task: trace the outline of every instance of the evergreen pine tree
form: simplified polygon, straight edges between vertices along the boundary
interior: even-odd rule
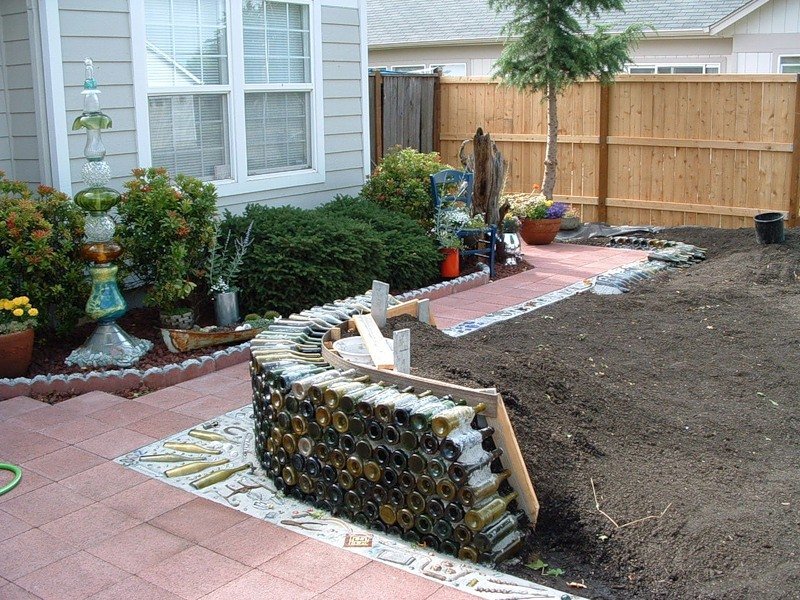
[[[630,51],[642,34],[641,25],[632,25],[620,33],[612,34],[607,27],[599,26],[592,32],[587,31],[602,11],[624,10],[624,0],[489,0],[489,5],[497,11],[510,10],[513,16],[504,29],[509,38],[495,67],[495,74],[508,84],[519,89],[542,92],[548,105],[548,132],[542,192],[548,199],[552,199],[556,180],[558,123],[557,110],[557,97],[569,85],[591,77],[597,78],[603,86],[612,83],[616,74],[624,70],[625,64],[630,62]]]

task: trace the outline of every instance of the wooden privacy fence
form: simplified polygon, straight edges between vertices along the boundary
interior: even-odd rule
[[[559,157],[556,198],[573,204],[584,221],[604,221],[614,224],[697,225],[730,228],[752,226],[752,216],[763,211],[788,212],[792,226],[797,223],[800,168],[800,84],[796,75],[701,75],[695,76],[625,75],[609,88],[592,81],[571,87],[559,100]],[[443,78],[441,82],[441,151],[444,161],[457,166],[459,145],[481,126],[494,137],[510,164],[506,192],[528,192],[542,177],[546,137],[546,108],[538,94],[522,93],[484,78]]]
[[[407,74],[371,73],[369,77],[371,152],[372,167],[376,166],[386,153],[395,146],[409,147],[424,152],[439,151],[439,90],[440,74]]]

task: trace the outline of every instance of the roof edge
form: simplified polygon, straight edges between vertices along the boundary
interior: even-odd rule
[[[749,0],[751,1],[741,6],[709,27],[710,35],[716,35],[765,5],[772,0]]]

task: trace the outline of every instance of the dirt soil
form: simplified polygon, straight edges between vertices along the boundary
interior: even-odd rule
[[[541,504],[540,519],[519,564],[506,566],[514,574],[591,598],[706,599],[800,598],[800,368],[800,230],[788,231],[786,245],[758,246],[753,230],[728,231],[678,227],[657,236],[709,248],[707,262],[658,277],[621,296],[582,295],[461,338],[451,339],[431,327],[407,321],[391,323],[394,328],[411,326],[414,373],[482,387],[496,386],[504,395]],[[546,577],[523,566],[536,558],[566,571],[562,577]],[[566,583],[583,581],[589,589],[569,589]],[[591,481],[595,485],[601,513],[596,506]]]

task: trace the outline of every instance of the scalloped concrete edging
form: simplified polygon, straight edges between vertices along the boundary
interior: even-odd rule
[[[109,393],[119,392],[143,384],[156,389],[167,387],[249,360],[249,341],[241,344],[216,351],[209,355],[190,359],[160,367],[153,367],[145,370],[133,368],[55,375],[38,375],[32,378],[0,379],[0,401],[19,396],[35,396],[56,393],[68,393],[77,395],[93,391],[103,391]]]
[[[187,359],[181,362],[143,370],[134,368],[56,375],[38,375],[32,378],[0,379],[0,401],[19,396],[36,396],[54,393],[68,393],[78,395],[92,391],[117,392],[144,384],[155,389],[171,386],[249,360],[249,341],[199,358]],[[489,283],[488,266],[479,263],[484,270],[396,296],[398,300],[426,299],[433,300]]]

